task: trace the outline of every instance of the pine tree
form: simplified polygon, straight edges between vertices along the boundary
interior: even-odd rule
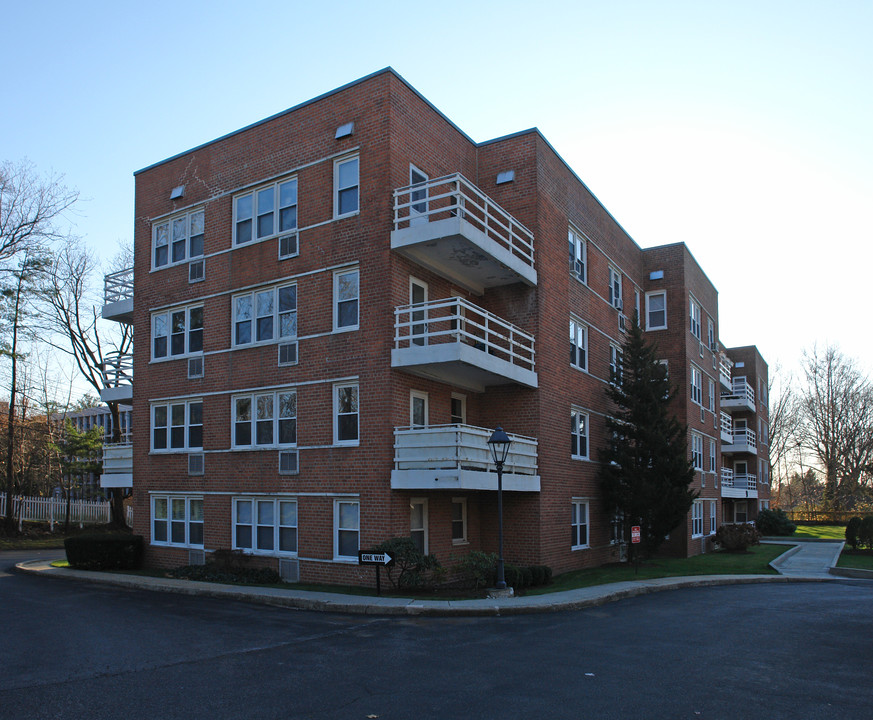
[[[640,524],[641,540],[639,546],[630,545],[631,560],[636,549],[644,557],[650,557],[663,542],[666,536],[684,520],[697,494],[688,487],[694,478],[694,469],[687,452],[687,430],[669,410],[669,405],[676,393],[668,378],[666,366],[659,362],[654,345],[645,340],[635,313],[623,349],[620,368],[606,391],[616,410],[612,417],[607,418],[607,427],[612,435],[606,450],[601,453],[600,481],[605,504],[624,516],[626,526]]]

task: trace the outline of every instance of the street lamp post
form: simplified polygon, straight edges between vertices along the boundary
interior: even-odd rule
[[[489,446],[493,460],[496,466],[498,479],[498,556],[496,589],[506,589],[506,584],[504,570],[503,545],[502,479],[503,466],[507,457],[511,440],[502,428],[498,426],[487,442]]]

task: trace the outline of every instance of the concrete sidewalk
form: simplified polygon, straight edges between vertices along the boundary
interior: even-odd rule
[[[507,598],[448,601],[362,596],[272,588],[233,586],[185,580],[94,572],[52,567],[48,561],[40,560],[18,563],[18,571],[56,578],[76,579],[137,590],[171,592],[239,600],[303,610],[376,615],[438,616],[453,615],[490,616],[571,610],[597,606],[620,599],[656,592],[683,588],[734,584],[788,582],[832,582],[838,580],[827,572],[836,561],[843,544],[804,542],[799,544],[770,563],[781,575],[719,575],[678,577],[631,581],[538,595]],[[786,545],[785,541],[765,541]]]

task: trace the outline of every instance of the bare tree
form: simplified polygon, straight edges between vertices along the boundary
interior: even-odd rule
[[[873,461],[873,386],[852,359],[845,356],[835,347],[829,345],[823,352],[815,348],[804,353],[802,364],[806,382],[800,392],[800,403],[803,420],[800,438],[804,447],[817,462],[824,477],[824,504],[827,509],[852,509],[862,488],[861,482],[869,477]]]
[[[797,443],[797,434],[800,424],[800,417],[798,399],[792,387],[793,377],[787,373],[777,364],[769,373],[768,388],[768,396],[770,400],[769,417],[769,460],[771,468],[771,477],[776,480],[776,495],[780,500],[781,506],[783,482],[789,495],[787,499],[791,503],[790,472],[790,451]]]
[[[99,269],[92,253],[79,242],[71,242],[57,253],[45,283],[44,298],[48,307],[47,319],[48,329],[63,340],[54,346],[70,356],[75,363],[81,377],[98,393],[107,388],[116,387],[124,382],[123,359],[131,355],[133,342],[132,325],[102,321],[99,308],[103,304],[93,295],[92,284]],[[123,507],[123,494],[119,488],[111,488],[113,524],[126,526]],[[118,402],[107,402],[112,420],[112,443],[121,442],[121,431]],[[132,248],[127,248],[113,261],[115,265],[124,265],[125,259],[132,267]]]

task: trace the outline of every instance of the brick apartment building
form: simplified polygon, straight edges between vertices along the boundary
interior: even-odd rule
[[[496,476],[485,441],[498,424],[514,438],[504,474],[505,556],[510,563],[551,565],[556,573],[620,559],[621,523],[600,500],[597,459],[610,409],[605,390],[633,311],[657,346],[679,391],[674,410],[689,429],[689,454],[699,468],[694,485],[701,493],[683,528],[671,533],[670,550],[681,555],[701,553],[718,523],[751,520],[768,497],[765,450],[758,457],[751,437],[766,438],[766,366],[753,347],[726,351],[718,340],[718,294],[683,243],[641,250],[536,129],[476,144],[389,68],[136,173],[135,267],[107,278],[105,317],[135,324],[132,444],[135,531],[148,538],[147,561],[162,566],[202,561],[205,551],[234,547],[261,557],[287,577],[308,581],[371,582],[373,572],[357,566],[357,552],[392,536],[409,536],[446,564],[472,549],[496,550]]]

